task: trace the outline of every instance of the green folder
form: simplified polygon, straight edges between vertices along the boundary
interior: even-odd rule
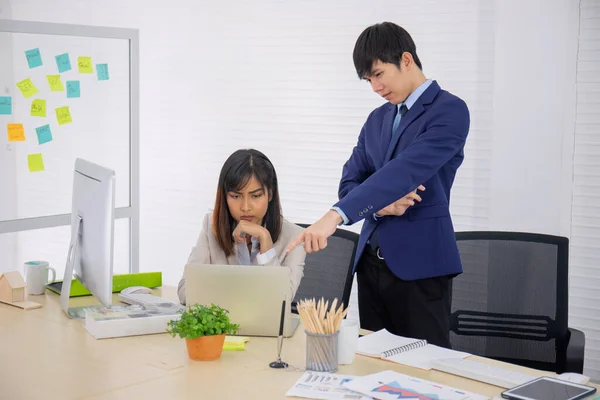
[[[117,293],[128,287],[135,286],[143,286],[149,288],[153,288],[162,286],[162,272],[141,272],[143,273],[121,274],[113,275],[113,293]],[[73,279],[71,284],[70,297],[88,296],[92,294],[76,279]],[[60,294],[62,286],[62,281],[56,281],[47,285],[47,289],[58,294]]]

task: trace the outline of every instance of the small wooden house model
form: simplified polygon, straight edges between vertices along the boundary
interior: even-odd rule
[[[20,272],[16,271],[11,271],[0,274],[0,301],[5,302],[11,303],[22,302],[25,300],[25,290],[26,284]]]

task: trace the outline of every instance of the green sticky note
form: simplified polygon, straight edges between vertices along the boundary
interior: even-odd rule
[[[72,122],[72,117],[68,106],[64,106],[56,109],[56,113],[57,119],[59,125],[63,125]]]
[[[43,65],[41,55],[39,49],[40,48],[36,48],[31,50],[25,51],[26,58],[30,69],[33,68],[38,67]]]
[[[33,116],[42,117],[46,117],[46,100],[36,99],[32,101],[30,115]]]
[[[98,80],[102,81],[103,80],[109,80],[108,64],[97,64],[96,67]]]
[[[41,145],[48,142],[52,141],[52,136],[51,132],[50,125],[45,125],[40,127],[36,128],[36,132],[38,139],[38,143]]]
[[[80,56],[79,58],[78,56],[78,68],[80,73],[89,73],[89,74],[93,73],[93,68],[92,64],[91,57],[84,56]]]
[[[44,165],[42,156],[41,152],[36,154],[29,154],[28,157],[28,167],[30,172],[35,172],[44,171]]]
[[[67,90],[67,98],[79,98],[80,96],[80,81],[68,81],[66,82]]]
[[[47,78],[51,91],[55,92],[58,91],[64,91],[64,87],[61,81],[60,75],[47,75]]]
[[[3,96],[1,97],[0,98],[0,115],[11,115],[12,113],[12,97],[8,96]]]
[[[59,73],[62,73],[68,71],[72,69],[71,66],[69,55],[68,53],[66,53],[59,55],[55,56],[56,61]]]
[[[30,78],[28,78],[21,81],[16,84],[19,89],[25,98],[28,98],[38,93],[38,90],[33,83]]]

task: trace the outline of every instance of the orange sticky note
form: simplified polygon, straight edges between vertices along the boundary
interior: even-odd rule
[[[35,172],[44,171],[44,165],[42,156],[41,152],[36,154],[29,154],[28,157],[28,167],[30,172]]]
[[[7,124],[8,140],[9,142],[24,141],[26,140],[24,130],[24,128],[22,124]]]

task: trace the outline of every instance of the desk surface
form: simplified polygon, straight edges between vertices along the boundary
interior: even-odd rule
[[[29,300],[44,304],[44,308],[26,311],[0,303],[0,399],[89,399],[102,400],[215,398],[232,399],[244,398],[281,399],[302,373],[271,369],[267,364],[276,358],[277,339],[252,337],[246,345],[246,351],[224,352],[219,361],[202,362],[189,360],[183,340],[166,334],[97,340],[87,333],[80,320],[70,320],[61,310],[58,295],[47,291],[45,296],[29,296]],[[364,375],[385,370],[391,370],[491,396],[498,394],[504,389],[437,371],[425,371],[389,362],[357,355],[351,365],[340,366],[339,374]],[[292,337],[283,341],[282,360],[303,369],[305,360],[305,337],[301,325]],[[166,287],[155,290],[153,294],[176,300],[175,288]],[[477,359],[537,375],[552,375],[476,357]],[[71,298],[71,307],[97,303],[93,297]]]

